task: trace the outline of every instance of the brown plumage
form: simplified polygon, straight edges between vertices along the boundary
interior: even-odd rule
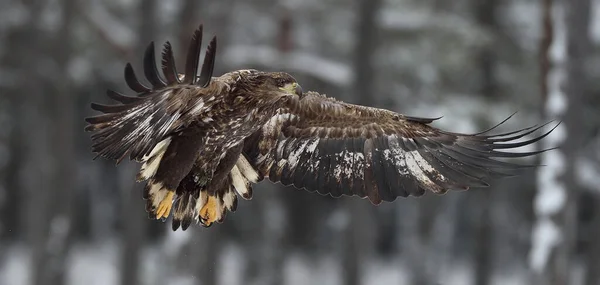
[[[267,177],[272,181],[338,197],[342,195],[355,195],[368,198],[374,204],[410,195],[419,196],[428,191],[440,194],[450,189],[465,189],[488,186],[491,178],[516,175],[519,170],[534,165],[521,165],[494,159],[499,157],[512,158],[531,156],[543,151],[519,153],[503,152],[498,150],[515,148],[534,143],[548,135],[551,131],[529,140],[519,142],[515,141],[538,130],[543,126],[526,128],[518,131],[494,135],[487,134],[492,130],[470,135],[448,132],[429,126],[436,118],[416,118],[381,109],[348,104],[314,92],[306,92],[299,101],[272,118],[262,129],[246,139],[245,151],[261,175]]]
[[[86,130],[92,132],[92,150],[100,156],[120,161],[126,157],[143,163],[138,177],[139,181],[148,180],[144,193],[149,214],[154,218],[166,218],[173,207],[173,229],[186,229],[194,219],[206,226],[223,221],[227,210],[236,211],[238,194],[247,200],[252,197],[252,184],[266,177],[273,181],[333,196],[352,195],[367,197],[374,204],[394,200],[397,196],[421,195],[426,191],[443,193],[450,189],[465,189],[487,185],[492,178],[514,175],[522,168],[532,167],[496,160],[497,156],[511,158],[534,155],[541,152],[517,153],[500,151],[534,143],[546,136],[548,132],[528,141],[514,142],[541,127],[532,127],[509,133],[490,135],[488,131],[472,135],[447,132],[429,126],[435,119],[410,117],[386,110],[349,104],[312,92],[303,93],[293,77],[286,73],[251,70],[233,71],[218,77],[212,77],[216,55],[216,37],[209,43],[201,70],[198,77],[202,32],[202,26],[194,33],[189,47],[184,74],[177,73],[171,45],[167,42],[163,47],[161,66],[164,79],[159,73],[155,60],[154,44],[149,44],[144,57],[144,74],[151,86],[146,86],[139,82],[130,64],[125,67],[125,79],[129,87],[139,94],[130,97],[108,90],[108,96],[121,104],[111,106],[92,104],[92,108],[105,114],[88,118]]]

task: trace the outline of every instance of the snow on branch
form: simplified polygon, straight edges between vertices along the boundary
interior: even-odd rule
[[[344,63],[338,62],[312,54],[303,52],[281,52],[274,48],[263,46],[237,45],[224,51],[223,59],[228,65],[249,67],[258,65],[261,66],[268,66],[274,69],[283,70],[288,70],[309,75],[339,87],[345,87],[349,85],[353,74],[351,67]]]
[[[101,1],[91,1],[91,3],[87,9],[82,9],[82,18],[91,29],[97,33],[105,42],[115,49],[118,53],[126,55],[130,49],[137,41],[137,34],[126,24],[112,15],[101,3]]]
[[[490,38],[490,33],[481,28],[476,24],[469,21],[462,17],[445,13],[434,12],[425,10],[424,11],[414,10],[398,11],[389,9],[381,12],[379,19],[379,24],[382,29],[389,32],[407,32],[420,33],[427,31],[434,33],[443,33],[459,37],[467,42],[472,43],[478,42],[482,40],[486,41]]]

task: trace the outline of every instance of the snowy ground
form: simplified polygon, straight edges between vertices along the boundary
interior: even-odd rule
[[[80,244],[73,247],[72,254],[70,261],[69,284],[104,285],[118,284],[119,276],[118,262],[119,257],[117,243],[105,243],[99,246],[86,244]],[[299,256],[295,256],[287,259],[284,269],[285,285],[326,284],[340,284],[341,268],[334,257],[322,257],[315,262]],[[406,262],[398,260],[392,261],[372,260],[365,266],[366,272],[363,284],[375,285],[402,284],[408,284],[408,275],[406,269]],[[21,285],[29,285],[29,251],[22,246],[12,246],[7,253],[8,258],[4,267],[0,269],[0,284]],[[231,245],[225,248],[218,263],[220,285],[232,285],[243,284],[241,275],[232,273],[243,272],[243,261],[244,255],[240,248]],[[451,285],[469,285],[472,273],[464,263],[460,262],[446,265],[436,284]],[[161,270],[156,270],[159,249],[149,248],[143,255],[143,284],[153,285],[160,282],[156,275],[160,274]],[[526,272],[514,270],[495,275],[493,284],[527,284]],[[185,277],[171,276],[168,284],[179,285],[197,284],[194,276]],[[228,269],[226,275],[223,267]]]

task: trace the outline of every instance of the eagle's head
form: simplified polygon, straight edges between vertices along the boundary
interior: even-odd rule
[[[299,98],[303,93],[301,86],[297,83],[296,79],[289,74],[284,72],[266,72],[251,70],[240,78],[242,84],[251,86],[254,92],[252,93],[270,97],[271,100],[277,100],[285,98]]]

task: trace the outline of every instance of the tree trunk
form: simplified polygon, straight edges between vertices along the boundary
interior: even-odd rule
[[[20,73],[20,80],[16,82],[13,90],[14,94],[26,88],[28,92],[15,97],[14,120],[19,123],[17,131],[16,144],[21,145],[23,151],[19,153],[21,162],[8,184],[15,190],[19,189],[18,195],[21,202],[18,215],[21,220],[20,224],[24,225],[25,238],[32,251],[31,256],[31,269],[32,283],[37,285],[36,280],[43,280],[44,274],[44,252],[47,233],[46,202],[50,195],[51,187],[44,187],[48,182],[48,174],[46,170],[51,162],[48,156],[47,145],[38,143],[48,141],[47,123],[48,119],[42,107],[43,103],[42,91],[44,88],[43,83],[27,86],[25,78],[31,82],[42,82],[39,73],[25,67],[34,66],[41,53],[34,48],[42,45],[38,41],[40,33],[34,19],[38,19],[41,14],[41,1],[25,3],[31,20],[11,33],[8,43],[11,56],[7,56],[4,63]],[[23,131],[37,126],[36,131],[30,132]]]
[[[399,246],[404,254],[404,259],[407,263],[407,266],[410,273],[408,284],[421,285],[431,284],[428,274],[427,276],[426,256],[425,252],[427,252],[425,236],[422,230],[426,221],[423,217],[423,200],[415,201],[409,201],[407,200],[402,208],[402,211],[398,210],[399,214],[403,214],[398,218],[404,222],[400,225],[402,232],[402,237],[400,235]]]
[[[75,102],[70,78],[67,72],[63,72],[57,83],[57,98],[55,107],[56,125],[54,135],[57,169],[55,185],[56,192],[51,209],[54,213],[50,222],[49,240],[47,246],[51,257],[49,267],[54,269],[48,279],[43,280],[47,284],[65,284],[68,268],[66,263],[70,248],[73,225],[73,204],[75,192],[77,173],[75,147]],[[63,21],[54,45],[58,70],[64,71],[68,70],[68,65],[72,51],[72,29],[75,25],[76,5],[79,3],[75,0],[63,0],[62,9]]]
[[[474,200],[477,200],[478,210],[478,215],[476,219],[476,242],[474,252],[474,285],[485,285],[490,283],[492,271],[492,255],[493,251],[492,236],[492,221],[490,213],[492,205],[492,193],[495,189],[489,188],[484,189],[477,189],[473,196]]]
[[[141,251],[145,243],[145,226],[147,222],[147,215],[144,210],[145,206],[139,190],[139,185],[135,183],[134,179],[136,171],[135,164],[128,162],[123,162],[117,175],[118,179],[118,186],[120,189],[120,196],[122,200],[122,207],[120,220],[121,224],[123,244],[123,249],[121,253],[120,280],[120,284],[125,285],[130,285],[141,284],[140,277],[140,258]]]
[[[590,0],[585,0],[552,2],[544,0],[545,25],[546,31],[542,51],[550,59],[546,62],[542,60],[542,74],[546,79],[541,82],[548,85],[540,89],[548,93],[542,95],[546,104],[544,111],[545,116],[564,122],[546,140],[542,141],[543,148],[554,147],[558,148],[542,156],[542,164],[548,164],[538,172],[538,192],[534,202],[537,220],[533,230],[532,249],[530,253],[530,264],[533,270],[535,284],[569,284],[573,259],[573,253],[577,226],[576,207],[577,189],[574,174],[574,164],[580,154],[578,151],[582,144],[582,130],[580,126],[585,78],[584,65],[585,56],[589,49],[587,45],[588,29],[590,14]]]
[[[473,193],[472,199],[476,202],[478,213],[475,226],[476,230],[476,241],[474,251],[474,285],[484,285],[489,284],[492,272],[492,237],[493,221],[490,214],[492,206],[492,196],[494,192],[493,186],[487,189],[481,189]],[[496,63],[496,58],[494,48],[497,45],[491,44],[483,48],[477,55],[480,71],[480,87],[478,91],[482,96],[492,98],[497,97],[498,93],[494,70]],[[491,0],[483,1],[475,0],[475,20],[490,33],[495,33],[497,29],[497,23],[495,15],[498,4],[498,0]]]
[[[593,203],[591,204],[595,206],[593,213],[593,217],[588,226],[589,236],[587,240],[590,248],[590,250],[586,252],[585,259],[585,263],[587,266],[585,274],[585,285],[596,285],[600,284],[600,243],[597,242],[600,238],[600,210],[597,205],[600,205],[600,197],[598,197],[597,193],[593,193]]]
[[[261,211],[263,223],[261,228],[261,232],[260,269],[260,284],[273,285],[284,284],[283,268],[285,257],[284,253],[288,251],[283,239],[286,228],[286,220],[284,208],[280,196],[280,191],[288,191],[280,185],[270,185],[265,187],[272,188],[264,190],[270,190],[271,195],[263,195],[261,202],[262,206]]]
[[[140,188],[144,185],[134,183],[135,175],[139,165],[132,163],[123,163],[120,168],[119,175],[119,184],[123,206],[121,213],[122,221],[121,225],[123,230],[123,248],[121,258],[120,284],[126,285],[133,284],[131,285],[140,284],[140,258],[141,251],[146,242],[147,227],[149,223],[148,215],[145,211],[145,202],[142,197]],[[156,34],[158,23],[156,23],[156,0],[144,0],[139,3],[139,8],[141,21],[138,33],[140,37],[133,54],[139,57]],[[165,225],[157,221],[151,221],[163,227]],[[150,236],[156,233],[151,231]],[[140,57],[134,60],[140,60]]]
[[[178,26],[178,33],[177,37],[179,42],[178,52],[179,56],[176,59],[179,72],[183,72],[185,64],[185,59],[187,54],[188,46],[190,42],[192,33],[198,27],[200,23],[208,23],[205,21],[199,21],[198,18],[201,6],[205,6],[202,0],[186,0],[183,5],[179,15],[180,20]],[[204,37],[208,39],[208,35],[205,32]],[[220,46],[219,44],[217,52],[219,52]],[[203,39],[203,43],[207,41],[206,39]]]
[[[67,271],[67,258],[69,253],[72,222],[72,203],[76,174],[74,165],[75,161],[74,132],[74,113],[75,109],[71,95],[70,79],[67,73],[63,72],[58,77],[51,88],[46,89],[45,95],[41,100],[50,105],[51,111],[50,117],[53,124],[47,129],[51,130],[49,134],[51,149],[45,149],[39,150],[46,153],[38,158],[41,165],[49,165],[52,170],[50,179],[44,183],[34,196],[39,196],[30,211],[35,211],[39,216],[39,222],[46,223],[42,226],[35,226],[38,222],[31,222],[35,229],[33,260],[34,275],[33,279],[35,284],[65,284],[65,278]],[[76,1],[72,0],[64,0],[62,4],[62,22],[52,46],[51,53],[55,55],[57,70],[66,71],[71,51],[71,30],[73,24]],[[37,140],[34,142],[39,143],[44,140]],[[36,132],[41,129],[36,128]]]
[[[493,98],[498,95],[495,77],[496,56],[493,43],[484,47],[478,52],[476,56],[480,69],[480,90],[483,96]],[[478,24],[488,32],[491,33],[496,34],[497,28],[497,21],[495,15],[498,5],[498,0],[487,0],[485,1],[473,0],[475,19]]]
[[[353,90],[351,99],[361,105],[373,106],[376,101],[373,97],[375,87],[374,78],[373,55],[375,54],[377,43],[377,31],[376,17],[381,5],[381,0],[360,0],[357,13],[358,17],[357,36],[356,34],[354,57],[354,66],[355,74]],[[346,235],[346,245],[343,258],[343,284],[356,285],[361,284],[362,269],[361,263],[366,263],[369,253],[368,251],[369,245],[373,246],[373,240],[369,240],[367,233],[369,210],[369,202],[365,200],[360,200],[356,198],[349,198],[346,201],[351,220]]]

